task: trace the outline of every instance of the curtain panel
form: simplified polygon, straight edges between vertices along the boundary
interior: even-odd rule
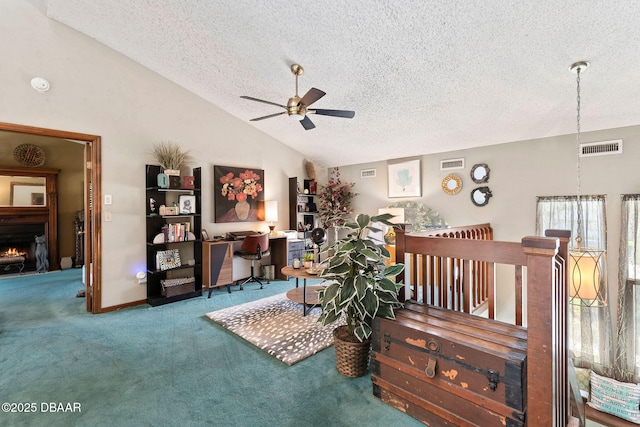
[[[637,335],[640,331],[640,250],[638,246],[640,242],[640,193],[632,195],[622,195],[621,211],[621,225],[618,273],[618,312],[616,336],[615,369],[614,378],[621,381],[640,383],[640,339]]]

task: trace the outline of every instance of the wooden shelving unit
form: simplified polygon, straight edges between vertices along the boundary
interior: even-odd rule
[[[318,198],[316,193],[317,189],[317,182],[309,179],[299,180],[296,176],[289,178],[289,210],[290,230],[298,230],[298,237],[306,241],[310,238],[311,232],[315,227],[316,221],[318,217]],[[313,250],[305,245],[304,251]]]

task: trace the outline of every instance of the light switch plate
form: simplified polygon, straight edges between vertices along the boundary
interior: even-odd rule
[[[105,195],[104,198],[104,204],[107,205],[111,205],[112,203],[112,195]]]
[[[107,222],[111,222],[112,220],[112,213],[108,211],[105,211],[104,214],[104,221]]]

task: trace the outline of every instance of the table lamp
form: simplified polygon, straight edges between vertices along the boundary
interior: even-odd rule
[[[274,223],[278,221],[278,212],[277,201],[265,201],[265,221],[269,222],[270,235],[274,234],[275,225]]]

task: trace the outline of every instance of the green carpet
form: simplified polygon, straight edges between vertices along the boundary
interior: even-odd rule
[[[293,282],[275,281],[261,289],[250,283],[243,292],[234,287],[230,295],[223,289],[214,292],[211,298],[202,297],[154,308],[144,305],[98,315],[86,314],[84,298],[76,298],[76,292],[81,288],[80,269],[0,279],[0,402],[35,405],[36,413],[0,413],[0,426],[360,426],[419,426],[419,422],[377,400],[373,395],[369,376],[351,380],[336,372],[333,346],[289,367],[206,318],[205,313],[284,292],[295,286]],[[81,412],[42,412],[53,407],[80,404]]]

